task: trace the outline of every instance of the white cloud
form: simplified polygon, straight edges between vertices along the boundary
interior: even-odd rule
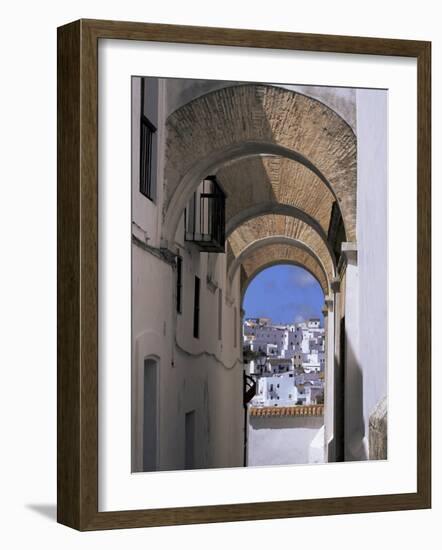
[[[290,283],[298,286],[302,288],[313,286],[317,283],[316,279],[308,272],[304,270],[298,269],[293,275],[290,279]]]

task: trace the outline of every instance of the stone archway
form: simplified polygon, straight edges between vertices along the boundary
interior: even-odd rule
[[[246,291],[255,278],[262,272],[269,268],[279,265],[290,265],[304,269],[307,272],[318,282],[325,297],[326,297],[326,292],[323,286],[316,273],[309,267],[304,264],[298,262],[297,260],[280,260],[270,261],[261,265],[260,267],[256,269],[251,276],[246,277],[242,273],[241,280],[241,299],[243,302]]]
[[[248,281],[252,280],[257,273],[268,267],[278,264],[291,264],[296,265],[305,269],[311,273],[319,283],[325,295],[327,295],[329,287],[327,277],[320,263],[312,253],[305,249],[293,244],[289,245],[286,243],[270,244],[264,245],[253,251],[241,262],[241,274],[240,278],[241,294],[248,285]]]
[[[232,275],[232,264],[238,265],[246,250],[250,251],[250,247],[255,250],[264,244],[269,244],[269,238],[275,244],[279,243],[294,244],[309,251],[317,260],[323,270],[329,283],[332,280],[336,272],[334,257],[326,242],[309,224],[295,217],[276,214],[268,214],[252,218],[236,228],[228,237],[228,256],[227,261],[229,274]]]
[[[163,240],[167,243],[173,238],[182,211],[195,188],[208,173],[215,173],[223,166],[232,161],[260,155],[271,155],[286,158],[301,164],[321,180],[330,190],[339,205],[348,239],[355,240],[356,205],[356,138],[351,128],[336,112],[318,101],[293,91],[262,85],[250,84],[225,88],[209,93],[185,105],[170,115],[167,122],[168,163],[165,172],[165,203]]]
[[[250,257],[261,248],[266,248],[272,253],[272,246],[279,245],[285,245],[285,247],[293,247],[305,253],[313,259],[315,263],[315,268],[307,267],[296,262],[295,258],[291,261],[287,260],[281,263],[292,263],[308,270],[323,288],[324,293],[328,293],[330,286],[330,279],[321,261],[313,250],[307,245],[301,241],[289,237],[281,236],[271,236],[254,241],[241,250],[240,254],[234,258],[228,268],[228,282],[232,281],[237,271],[243,264]],[[278,264],[278,259],[273,259],[272,265]],[[253,279],[257,274],[251,271],[252,275],[248,277]],[[260,272],[263,269],[258,262]],[[324,288],[324,282],[327,287]]]
[[[312,225],[316,225],[318,231],[322,232],[326,238],[335,197],[330,189],[315,173],[299,162],[281,156],[259,156],[237,160],[221,167],[217,174],[217,179],[227,194],[226,211],[227,231],[243,221],[252,214],[286,212],[302,219]]]

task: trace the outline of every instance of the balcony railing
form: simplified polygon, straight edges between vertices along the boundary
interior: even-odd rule
[[[185,212],[185,240],[192,242],[198,246],[202,251],[221,253],[225,252],[225,195],[222,189],[218,183],[215,176],[207,176],[202,182],[189,202]]]

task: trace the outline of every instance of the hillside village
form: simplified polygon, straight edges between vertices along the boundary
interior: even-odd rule
[[[302,405],[324,404],[324,396],[325,336],[319,319],[311,319],[305,322],[286,325],[278,324],[273,324],[271,318],[249,318],[244,321],[243,329],[244,347],[244,356],[247,363],[247,374],[256,380],[256,394],[250,402],[250,407],[284,407]]]

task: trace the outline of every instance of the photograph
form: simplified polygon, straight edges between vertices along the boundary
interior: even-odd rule
[[[1,128],[5,136],[2,163],[2,296],[2,461],[3,526],[0,544],[4,549],[105,550],[224,550],[274,548],[275,541],[303,549],[416,550],[440,539],[442,481],[438,464],[442,462],[442,370],[431,362],[442,355],[441,310],[442,220],[437,208],[442,202],[442,130],[442,37],[438,4],[429,0],[402,6],[378,0],[359,6],[350,0],[299,2],[276,0],[265,7],[249,0],[228,0],[216,5],[198,0],[35,2],[25,0],[3,4],[3,72]]]
[[[137,75],[131,77],[131,321],[132,325],[131,396],[131,467],[132,473],[382,460],[388,460],[388,90],[295,83],[239,82]]]

